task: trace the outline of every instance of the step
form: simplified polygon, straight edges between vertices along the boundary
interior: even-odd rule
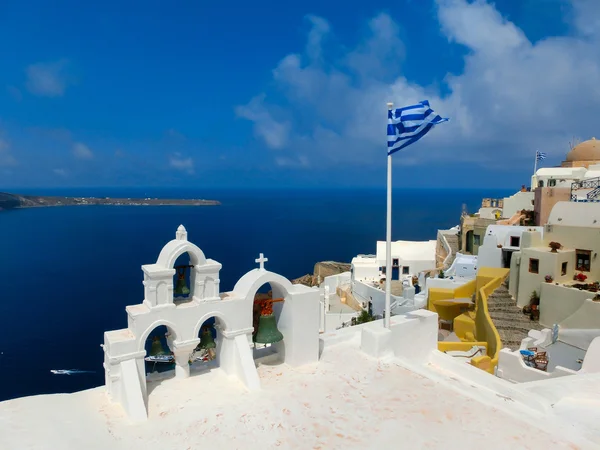
[[[528,315],[524,315],[520,310],[513,310],[507,311],[491,311],[490,316],[495,320],[509,320],[517,322],[530,322],[530,319]]]
[[[518,304],[510,297],[498,297],[494,298],[489,298],[488,301],[488,305],[491,305],[495,303],[511,303],[515,305]]]
[[[506,301],[496,301],[488,302],[488,308],[495,307],[511,307],[518,308],[515,301]]]
[[[517,305],[507,304],[497,304],[492,306],[488,306],[488,312],[492,313],[493,312],[511,312],[515,311],[519,313],[519,314],[523,314],[522,309],[516,306]]]

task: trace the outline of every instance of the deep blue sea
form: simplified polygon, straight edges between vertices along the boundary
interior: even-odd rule
[[[143,301],[142,264],[154,263],[163,245],[174,237],[179,223],[187,227],[189,240],[197,244],[207,256],[223,264],[220,276],[222,291],[230,290],[242,275],[257,266],[254,261],[262,251],[268,259],[266,267],[289,278],[295,278],[310,272],[316,262],[324,260],[349,261],[358,253],[375,253],[376,241],[385,239],[385,190],[254,190],[132,189],[19,190],[24,194],[87,196],[184,198],[218,199],[223,205],[206,207],[174,207],[81,206],[0,211],[0,314],[2,321],[0,348],[0,400],[36,394],[71,392],[104,384],[102,343],[104,331],[127,327],[125,306]],[[420,190],[394,190],[393,239],[414,240],[436,239],[436,230],[458,225],[463,202],[472,213],[477,211],[482,197],[503,197],[514,192],[489,190]],[[51,374],[50,369],[77,369],[95,372],[68,376]]]

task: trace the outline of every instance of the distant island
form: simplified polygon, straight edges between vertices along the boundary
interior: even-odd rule
[[[23,195],[0,192],[0,210],[5,210],[25,208],[42,207],[70,206],[91,205],[120,206],[207,206],[220,205],[220,202],[215,200],[195,199],[169,199],[147,198],[119,198],[77,197],[45,196]]]

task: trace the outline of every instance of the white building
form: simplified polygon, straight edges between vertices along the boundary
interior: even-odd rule
[[[423,271],[436,269],[436,240],[422,241],[402,241],[401,240],[391,242],[392,263],[392,279],[402,279],[411,278]],[[386,265],[386,241],[377,241],[377,249],[376,256],[377,264],[383,269]]]
[[[382,275],[381,267],[377,259],[376,255],[358,255],[351,260],[351,269],[352,279],[372,281],[378,281],[381,279]]]
[[[531,191],[520,191],[516,193],[509,197],[505,197],[503,201],[502,217],[506,219],[511,218],[516,215],[523,210],[533,210],[534,196],[535,196],[534,191],[530,190]]]
[[[455,258],[452,264],[445,273],[445,277],[460,278],[473,279],[476,277],[478,261],[478,255],[466,255],[461,253],[457,253]]]
[[[480,267],[486,267],[509,268],[513,252],[520,250],[522,234],[527,231],[537,231],[543,234],[544,227],[501,225],[489,225],[486,230],[483,243],[479,248],[478,255],[478,263]]]
[[[589,168],[583,167],[551,167],[538,169],[532,177],[532,187],[560,187],[571,188],[572,183],[588,179],[596,178],[600,177],[600,164],[589,165]]]

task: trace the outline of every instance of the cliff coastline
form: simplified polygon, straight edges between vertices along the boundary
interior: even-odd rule
[[[115,206],[209,206],[220,205],[220,202],[215,200],[195,199],[169,199],[147,198],[125,198],[73,197],[51,196],[41,196],[23,195],[0,192],[0,210],[6,210],[39,207],[75,206],[92,205]]]

